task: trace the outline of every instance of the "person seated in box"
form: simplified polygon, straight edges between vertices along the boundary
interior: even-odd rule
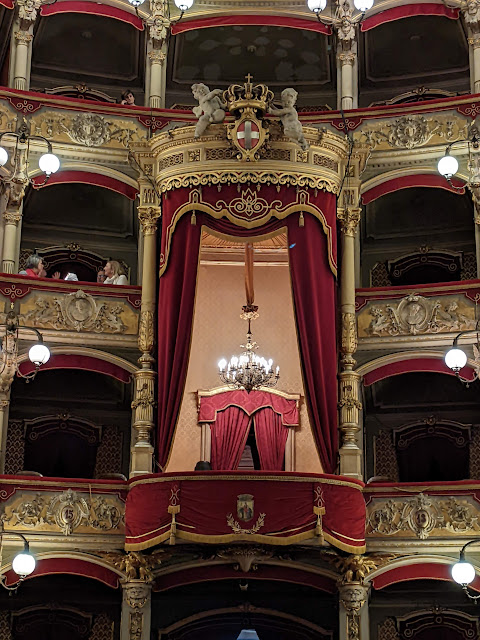
[[[118,261],[112,260],[107,262],[104,268],[105,277],[104,284],[123,285],[127,285],[128,281],[122,266]]]
[[[26,263],[25,270],[20,272],[21,275],[26,275],[33,278],[46,278],[47,276],[43,261],[41,257],[37,254],[33,254],[28,257]],[[56,271],[51,278],[56,279],[60,279],[60,272]]]

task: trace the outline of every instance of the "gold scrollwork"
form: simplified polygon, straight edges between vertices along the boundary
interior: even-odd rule
[[[142,311],[141,313],[138,340],[139,349],[144,353],[151,353],[153,350],[155,341],[154,334],[154,317],[152,311]]]

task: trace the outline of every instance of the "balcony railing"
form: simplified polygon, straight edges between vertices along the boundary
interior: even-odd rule
[[[5,314],[13,303],[19,317],[20,324],[39,329],[48,343],[61,343],[66,341],[70,344],[132,347],[136,347],[141,299],[141,288],[137,286],[120,286],[46,279],[34,279],[18,275],[0,274],[0,300],[4,301],[4,313],[0,315],[0,322],[4,321]]]

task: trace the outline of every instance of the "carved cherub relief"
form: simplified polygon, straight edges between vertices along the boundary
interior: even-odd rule
[[[216,89],[211,91],[204,83],[196,83],[191,87],[194,98],[200,102],[198,106],[193,108],[193,113],[199,118],[195,130],[195,137],[201,137],[210,123],[220,123],[224,120],[226,104],[222,101],[222,90]]]
[[[270,107],[270,113],[279,116],[282,123],[285,136],[298,143],[304,152],[310,147],[304,137],[302,126],[299,120],[295,105],[298,94],[293,88],[285,88],[281,94],[282,108],[278,109],[274,107]]]

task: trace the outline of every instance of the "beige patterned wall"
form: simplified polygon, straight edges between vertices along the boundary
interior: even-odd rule
[[[200,459],[200,428],[197,423],[197,416],[195,392],[199,389],[206,389],[220,385],[217,373],[217,363],[222,356],[229,358],[240,351],[240,344],[244,342],[247,327],[246,322],[240,319],[241,307],[245,304],[244,273],[243,266],[207,264],[200,264],[191,354],[183,402],[167,471],[180,471],[193,470],[196,462]],[[252,327],[254,338],[260,345],[259,353],[274,359],[281,366],[279,389],[304,396],[293,311],[288,266],[259,266],[254,268],[255,292],[255,302],[259,307],[260,318],[255,321]],[[323,472],[311,432],[305,405],[302,400],[301,415],[301,425],[296,434],[295,469],[300,472]]]

